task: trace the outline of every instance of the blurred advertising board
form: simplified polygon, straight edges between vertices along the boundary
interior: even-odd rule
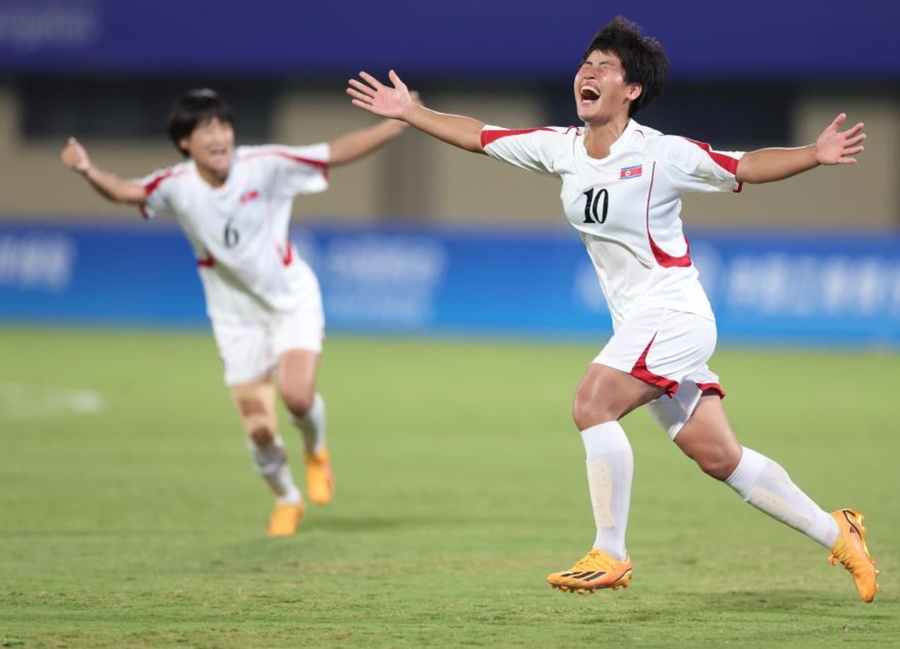
[[[566,229],[509,231],[425,226],[345,227],[315,225],[294,227],[291,237],[299,255],[315,269],[322,287],[329,332],[606,339],[612,329],[590,262],[574,232]],[[718,318],[720,341],[771,344],[900,347],[900,236],[850,236],[834,234],[703,232],[689,233],[692,256]],[[130,327],[207,327],[204,302],[191,251],[181,233],[173,227],[6,223],[0,224],[0,323],[121,326]]]

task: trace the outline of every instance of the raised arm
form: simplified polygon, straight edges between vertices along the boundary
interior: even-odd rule
[[[846,114],[841,113],[819,136],[814,144],[795,148],[767,148],[746,153],[739,162],[735,178],[740,182],[753,183],[762,183],[781,180],[809,170],[821,165],[854,164],[858,161],[853,157],[863,151],[862,141],[867,137],[862,131],[864,124],[860,123],[845,131],[839,130],[846,120]]]
[[[70,138],[61,152],[61,159],[64,165],[82,175],[95,190],[105,198],[113,202],[139,205],[144,202],[146,195],[144,187],[137,183],[123,179],[111,173],[103,171],[92,164],[84,147],[74,138]]]
[[[330,150],[329,166],[338,166],[351,163],[370,154],[402,133],[407,127],[406,123],[392,119],[386,119],[376,125],[344,134],[329,142]]]
[[[470,117],[440,113],[429,109],[415,101],[407,87],[397,74],[392,69],[388,74],[393,87],[385,85],[366,72],[359,73],[362,80],[350,79],[347,93],[353,98],[352,104],[381,116],[401,120],[418,129],[440,140],[472,152],[484,153],[481,143],[481,132],[484,127],[484,123]]]

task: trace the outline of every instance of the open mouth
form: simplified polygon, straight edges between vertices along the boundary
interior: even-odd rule
[[[600,93],[595,89],[591,87],[587,86],[583,86],[580,91],[580,98],[582,102],[592,102],[597,101],[600,97]]]
[[[213,149],[209,151],[210,157],[216,159],[226,158],[228,154],[228,150],[224,148],[216,148],[218,149]]]

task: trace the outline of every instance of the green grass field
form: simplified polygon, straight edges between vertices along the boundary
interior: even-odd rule
[[[329,405],[329,440],[338,480],[337,497],[329,507],[310,507],[297,537],[273,540],[263,535],[272,500],[251,467],[209,334],[0,329],[0,641],[27,649],[152,647],[255,648],[334,647],[793,647],[900,647],[900,425],[892,388],[900,373],[898,354],[867,352],[799,352],[722,349],[712,361],[729,395],[725,403],[743,443],[780,461],[798,484],[827,510],[854,505],[867,515],[870,548],[880,561],[882,592],[871,606],[858,601],[849,573],[827,565],[827,550],[744,504],[731,490],[702,475],[657,429],[644,411],[623,420],[634,448],[636,472],[628,538],[635,571],[631,589],[580,596],[550,590],[545,574],[566,567],[588,550],[594,535],[581,443],[569,416],[572,393],[597,346],[333,337],[327,342],[319,385]],[[301,479],[301,445],[295,431],[282,427]]]

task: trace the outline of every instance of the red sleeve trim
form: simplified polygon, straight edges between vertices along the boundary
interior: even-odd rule
[[[708,143],[693,140],[689,138],[684,138],[688,141],[696,145],[707,153],[716,164],[733,174],[736,174],[739,159],[726,155],[720,152],[714,151]]]
[[[540,128],[516,129],[507,130],[495,129],[490,129],[486,128],[482,130],[480,139],[482,148],[483,148],[503,137],[526,134],[538,131],[544,131],[553,132],[553,129],[545,127],[539,127]]]
[[[144,184],[145,198],[144,202],[139,207],[140,213],[144,219],[149,219],[150,217],[146,209],[146,200],[158,189],[162,182],[171,177],[182,175],[185,171],[180,171],[176,174],[174,170],[170,169],[156,175],[146,183]]]
[[[157,175],[144,185],[145,197],[148,197],[153,194],[164,180],[174,175],[172,170],[168,170]]]

